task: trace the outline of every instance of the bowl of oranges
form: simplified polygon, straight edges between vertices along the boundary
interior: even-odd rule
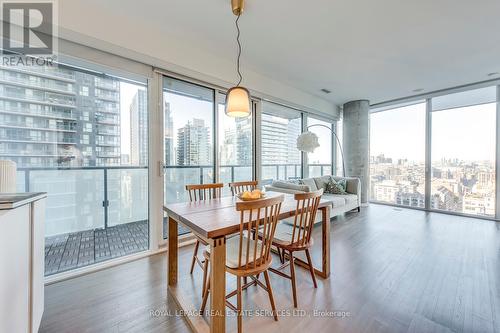
[[[237,195],[238,198],[244,201],[249,201],[261,199],[265,197],[265,193],[263,191],[256,189],[252,191],[245,191]]]

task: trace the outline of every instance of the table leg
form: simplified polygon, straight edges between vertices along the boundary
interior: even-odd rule
[[[211,306],[210,333],[225,333],[225,295],[226,291],[225,284],[226,241],[226,237],[221,237],[219,238],[209,240],[210,246],[210,301]]]
[[[178,272],[178,222],[169,216],[168,231],[168,270],[167,274],[168,276],[168,285],[173,286],[177,284]]]
[[[330,275],[330,229],[330,206],[326,206],[321,209],[322,213],[322,271],[324,278],[328,278]]]

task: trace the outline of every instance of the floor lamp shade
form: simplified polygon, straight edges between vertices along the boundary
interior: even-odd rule
[[[226,103],[226,107],[225,112],[228,116],[233,117],[248,117],[251,113],[250,95],[249,91],[245,88],[237,86],[228,90],[227,94]]]
[[[0,160],[0,193],[12,193],[16,192],[16,163],[12,161],[8,160]]]

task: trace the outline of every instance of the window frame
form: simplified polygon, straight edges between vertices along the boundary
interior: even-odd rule
[[[373,200],[370,197],[369,202],[372,203],[398,207],[425,211],[451,215],[468,217],[486,220],[500,221],[500,80],[498,79],[452,88],[415,96],[374,104],[370,106],[370,114],[390,110],[402,106],[415,104],[424,100],[426,105],[425,128],[425,208],[417,207],[413,207]],[[495,167],[495,212],[494,216],[468,214],[466,213],[431,208],[432,164],[432,112],[433,114],[432,106],[433,98],[488,87],[496,87],[496,105],[495,151],[495,159],[494,163]]]

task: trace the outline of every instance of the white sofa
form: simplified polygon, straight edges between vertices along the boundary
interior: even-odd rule
[[[349,211],[356,209],[360,212],[361,200],[361,183],[359,178],[347,177],[325,176],[321,177],[302,179],[298,181],[298,185],[296,182],[275,181],[270,185],[266,186],[266,191],[272,191],[291,194],[316,191],[322,188],[325,189],[327,184],[332,177],[335,180],[346,179],[347,186],[345,191],[349,194],[343,195],[324,193],[323,197],[333,201],[333,206],[331,210],[330,217],[331,218]]]

